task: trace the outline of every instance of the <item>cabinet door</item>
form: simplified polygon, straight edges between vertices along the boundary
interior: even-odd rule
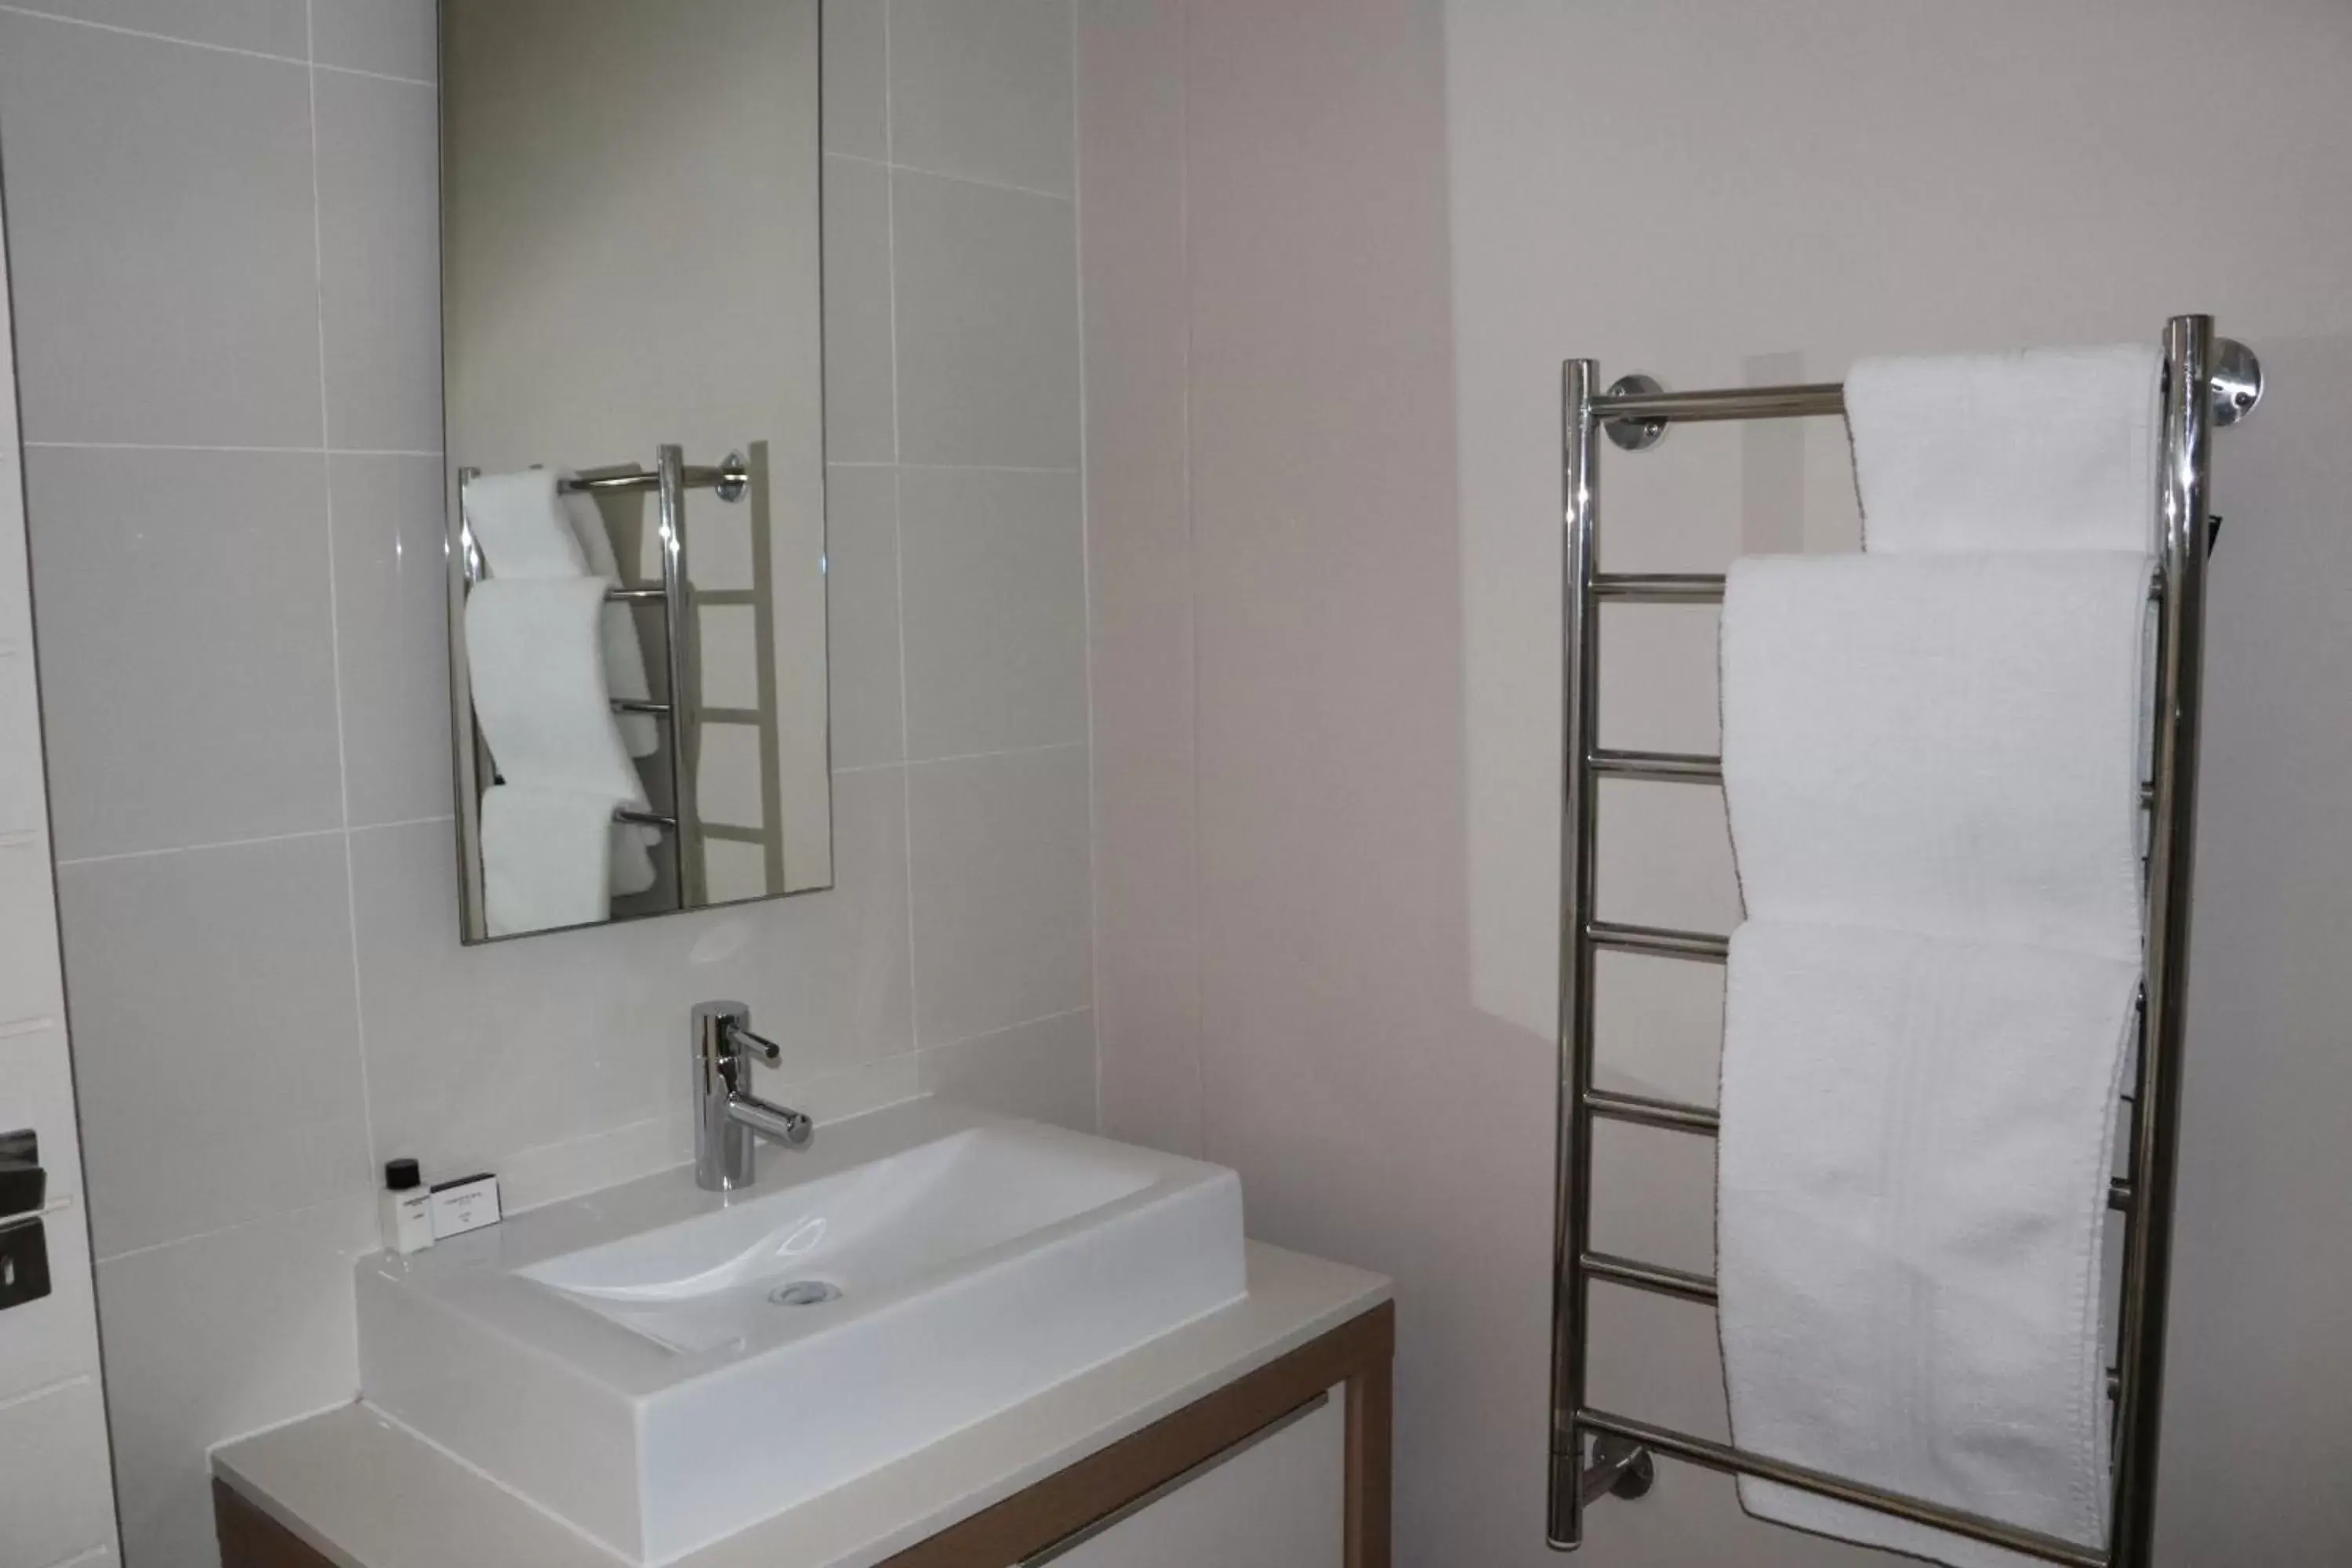
[[[1342,1562],[1345,1500],[1345,1389],[1329,1390],[1326,1403],[1261,1437],[1254,1438],[1109,1527],[1029,1560],[1032,1566],[1060,1568],[1339,1568]]]

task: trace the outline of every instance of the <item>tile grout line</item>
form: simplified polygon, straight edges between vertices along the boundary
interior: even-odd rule
[[[889,462],[843,459],[828,461],[824,467],[851,469],[888,468],[920,471],[1029,474],[1034,475],[1079,476],[1083,474],[1083,467],[1051,467],[996,464]]]
[[[1194,323],[1192,308],[1193,251],[1191,203],[1192,186],[1191,9],[1180,6],[1177,16],[1179,99],[1179,226],[1180,301],[1184,314],[1181,353],[1181,500],[1184,531],[1187,730],[1190,813],[1187,863],[1192,910],[1192,983],[1194,1015],[1191,1031],[1195,1076],[1197,1121],[1193,1152],[1203,1160],[1211,1159],[1207,1047],[1206,916],[1202,879],[1199,612],[1199,563],[1192,475]]]
[[[883,159],[828,149],[822,155],[892,171],[1075,205],[1075,194],[1055,192],[996,180],[898,163],[895,158],[895,148]],[[887,73],[888,51],[887,24],[886,18],[885,67]],[[886,121],[886,147],[891,137],[891,128]],[[886,114],[890,90],[886,75]]]
[[[361,1204],[369,1198],[370,1192],[353,1191],[290,1208],[257,1214],[194,1233],[146,1243],[100,1256],[92,1237],[92,1270],[173,1247],[205,1242],[264,1226],[307,1219],[343,1205]]]
[[[61,869],[184,854],[203,853],[305,840],[341,834],[356,835],[450,823],[456,819],[447,814],[381,822],[353,824],[347,827],[329,827],[188,845],[162,847],[58,859],[54,864]]]
[[[1102,952],[1097,880],[1100,853],[1100,820],[1096,739],[1095,632],[1096,586],[1092,561],[1090,427],[1087,393],[1083,182],[1083,153],[1078,125],[1080,82],[1079,20],[1073,8],[1068,67],[1071,90],[1071,195],[1075,295],[1071,304],[1076,319],[1077,351],[1078,472],[1087,769],[1087,878],[1089,1005],[1103,994]],[[1103,1111],[1101,1037],[1098,1026],[1090,1042],[1092,1107],[1095,1131],[1102,1131]]]
[[[919,1057],[958,1050],[1005,1036],[1093,1012],[1094,1005],[1090,1003],[1011,1023],[978,1033],[931,1045],[916,1045],[907,1053]]]
[[[347,931],[353,990],[354,1057],[366,1158],[362,1170],[372,1184],[377,1152],[369,1071],[357,905],[355,857],[351,829],[350,775],[341,637],[332,458],[321,456],[320,466],[325,501],[326,587],[331,638],[331,671],[335,699],[341,839],[345,878]],[[318,109],[315,0],[304,0],[310,106],[319,384],[322,448],[333,450],[328,353],[320,135]]]
[[[1081,739],[889,762],[856,764],[833,769],[835,777],[878,773],[895,769],[909,769],[953,763],[1041,754],[1087,747],[1088,741]]]
[[[317,69],[438,91],[438,82],[362,68],[317,61],[313,47],[308,58],[136,28],[14,4],[0,4],[0,12],[144,41],[170,45],[268,62]],[[306,0],[306,37],[310,29],[309,7]]]
[[[891,481],[895,614],[899,668],[898,689],[902,841],[909,1044],[920,1041],[921,998],[918,979],[915,845],[908,664],[903,515],[901,402],[896,230],[895,89],[893,79],[892,0],[881,0],[886,209],[886,278],[889,300],[888,322],[892,440]]]
[[[121,442],[58,441],[26,441],[20,444],[28,450],[200,453],[341,457],[392,457],[440,458],[444,454],[438,451],[354,447],[252,446]]]
[[[164,846],[89,856],[60,858],[55,863],[58,870],[163,857],[300,841],[340,835],[347,830],[341,827],[326,827],[181,846]]]
[[[79,1385],[89,1384],[92,1380],[89,1373],[80,1373],[0,1399],[0,1412],[31,1405],[70,1391]]]

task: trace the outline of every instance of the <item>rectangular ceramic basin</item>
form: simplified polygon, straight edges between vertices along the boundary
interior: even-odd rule
[[[919,1100],[821,1129],[808,1151],[761,1150],[761,1183],[733,1194],[702,1194],[687,1168],[527,1214],[407,1258],[378,1254],[358,1267],[362,1394],[379,1408],[635,1563],[665,1563],[940,1438],[1244,1295],[1240,1184],[1233,1171],[935,1100]]]

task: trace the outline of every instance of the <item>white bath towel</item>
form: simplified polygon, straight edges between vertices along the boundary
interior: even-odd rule
[[[1723,629],[1723,770],[1748,921],[1734,936],[1726,1009],[1718,1218],[1719,1314],[1735,1440],[1759,1452],[2089,1543],[2104,1540],[2109,1464],[2097,1286],[2107,1162],[2141,952],[2137,800],[2142,632],[2149,562],[2135,552],[1755,558],[1738,563],[1727,584]],[[2013,1554],[1746,1479],[1741,1500],[1758,1516],[1971,1567],[2022,1562]]]
[[[1848,928],[1749,921],[1731,942],[1722,1091],[1717,1290],[1733,1435],[1741,1447],[2095,1547],[2105,1542],[2110,1481],[2099,1262],[2116,1107],[2134,1015],[2137,961]],[[2022,1568],[2023,1556],[1771,1483],[1742,1479],[1740,1499],[1759,1517],[1969,1568]]]
[[[651,690],[634,611],[628,604],[615,602],[604,605],[602,629],[607,685],[614,700],[647,700]],[[561,497],[565,515],[576,537],[588,574],[602,578],[613,586],[621,586],[622,577],[607,525],[593,496],[577,492],[563,492]],[[625,745],[633,757],[656,755],[661,745],[661,722],[650,714],[622,712],[616,718]]]
[[[1852,365],[1844,386],[1869,551],[2147,551],[2152,547],[2160,437],[2161,358],[2151,346],[2126,345],[2037,350],[2011,354],[1865,359]]]
[[[1906,930],[2137,959],[2141,914],[2138,850],[2139,683],[2149,561],[2133,553],[2087,552],[2035,555],[1750,557],[1730,572],[1722,624],[1723,770],[1747,918]]]
[[[610,918],[614,800],[606,796],[502,783],[486,790],[481,805],[480,831],[487,927],[491,936],[506,936],[602,922]]]
[[[558,475],[541,468],[511,472],[476,474],[464,487],[462,500],[467,527],[491,576],[506,578],[574,577],[588,575],[588,567],[568,511],[558,491]]]

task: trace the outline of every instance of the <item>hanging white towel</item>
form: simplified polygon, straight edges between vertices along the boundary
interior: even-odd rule
[[[1749,1449],[2095,1547],[2105,1542],[2110,1464],[2100,1321],[2100,1244],[2116,1116],[2140,969],[2136,961],[1863,929],[1749,921],[1731,942],[1722,1089],[1717,1270],[1722,1339],[1734,1439]],[[1969,1568],[2024,1568],[2030,1558],[1752,1478],[1741,1479],[1742,1504],[1759,1517]]]
[[[607,684],[614,699],[645,700],[651,691],[634,611],[626,603],[608,602],[604,609],[602,632]],[[578,542],[587,573],[617,588],[623,582],[607,525],[593,496],[568,490],[560,494],[566,518]],[[656,755],[661,745],[661,722],[650,714],[622,712],[616,718],[625,745],[633,757]]]
[[[1868,551],[2148,551],[2153,544],[2160,432],[2161,358],[2152,347],[2127,344],[1999,354],[1863,359],[1852,365],[1844,394]]]
[[[558,490],[558,475],[542,468],[512,472],[476,474],[464,487],[462,499],[467,528],[492,576],[509,578],[586,576],[588,569],[577,535]]]
[[[486,790],[481,805],[480,831],[486,922],[490,936],[507,936],[602,922],[610,918],[614,800],[606,796],[502,783]]]

